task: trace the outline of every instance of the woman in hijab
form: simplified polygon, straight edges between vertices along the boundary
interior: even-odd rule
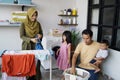
[[[36,35],[39,37],[37,38],[42,40],[43,34],[42,29],[40,24],[37,20],[38,14],[37,10],[34,8],[29,8],[27,12],[27,15],[25,20],[22,24],[20,28],[20,37],[23,41],[22,42],[22,50],[35,50],[35,45],[37,42]],[[37,61],[36,76],[29,77],[28,80],[41,80],[40,64],[40,61]]]

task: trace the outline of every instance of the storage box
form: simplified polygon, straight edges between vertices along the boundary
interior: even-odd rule
[[[31,4],[31,1],[33,0],[18,0],[18,4]]]
[[[0,3],[14,3],[14,0],[0,0]]]
[[[77,68],[76,69],[76,75],[74,75],[70,74],[70,69],[72,68],[67,68],[69,69],[66,69],[64,73],[65,79],[66,80],[88,80],[90,76],[90,73],[87,71],[83,69]]]

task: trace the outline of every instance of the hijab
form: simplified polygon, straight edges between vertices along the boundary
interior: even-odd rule
[[[25,21],[24,20],[26,34],[28,37],[35,37],[35,35],[39,33],[39,24],[37,20],[33,21],[31,21],[32,16],[35,12],[36,13],[38,17],[38,13],[36,9],[34,8],[29,8],[27,12],[27,15]]]

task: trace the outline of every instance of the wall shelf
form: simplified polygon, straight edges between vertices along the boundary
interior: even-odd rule
[[[57,25],[66,26],[77,26],[79,24],[59,24]]]
[[[13,27],[17,27],[21,26],[20,22],[19,24],[15,23],[14,24],[6,23],[7,24],[0,23],[0,27],[10,27],[8,26]]]
[[[21,7],[21,10],[24,11],[24,7],[31,7],[36,5],[32,4],[20,4],[8,3],[0,3],[0,6],[17,6]],[[14,23],[4,22],[0,22],[0,27],[11,26],[9,27],[20,26],[22,25],[19,23]]]
[[[57,25],[64,26],[77,26],[78,24],[77,23],[77,19],[78,15],[68,15],[60,14],[58,16],[62,17],[61,18],[59,21],[59,24]]]
[[[66,15],[60,14],[57,16],[62,16],[65,17],[63,16],[68,17],[78,17],[78,15]]]
[[[23,9],[21,10],[24,11],[24,7],[31,7],[36,5],[32,4],[16,4],[12,3],[14,4],[10,3],[0,3],[0,5],[5,6],[19,6]]]

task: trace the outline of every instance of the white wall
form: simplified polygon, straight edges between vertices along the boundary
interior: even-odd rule
[[[5,50],[3,49],[12,50],[20,50],[21,48],[21,40],[19,36],[19,27],[1,27],[0,25],[0,50]]]
[[[75,0],[33,0],[33,2],[36,6],[37,9],[39,13],[38,19],[40,22],[42,26],[44,35],[47,35],[50,28],[61,28],[65,29],[64,27],[56,25],[58,24],[58,17],[59,19],[58,15],[60,11],[61,10],[69,8],[73,8],[75,5]],[[11,49],[16,50],[20,50],[21,48],[21,39],[19,37],[19,27],[1,27],[0,25],[0,50],[6,49],[11,50]],[[12,10],[13,11],[17,11],[21,10],[21,7],[17,6],[6,6],[0,5],[0,21],[1,19],[4,20],[8,19],[8,21],[11,17]]]
[[[61,16],[58,16],[60,12],[60,10],[62,10],[70,8],[74,8],[75,4],[75,0],[34,0],[34,2],[37,6],[35,7],[38,9],[39,13],[39,18],[38,18],[41,23],[42,27],[44,30],[44,34],[47,35],[49,31],[49,29],[51,29],[52,27],[52,29],[56,28],[61,29],[66,29],[66,27],[60,26],[58,25],[60,17]],[[69,28],[68,26],[67,29]]]
[[[0,5],[0,20],[9,20],[11,18],[11,14],[13,11],[17,11],[21,10],[21,7],[17,6],[12,6]]]
[[[85,28],[86,30],[87,24],[87,12],[88,0],[76,0],[76,6],[78,10],[78,21],[77,21],[78,23],[78,27],[77,27],[79,31],[80,29],[81,33]]]
[[[21,42],[19,36],[19,27],[4,27],[0,26],[0,50],[4,50],[5,49],[9,50],[14,49],[12,50],[16,49],[15,50],[21,49]],[[12,11],[21,10],[21,8],[17,6],[10,6],[0,5],[0,20],[10,20]]]

